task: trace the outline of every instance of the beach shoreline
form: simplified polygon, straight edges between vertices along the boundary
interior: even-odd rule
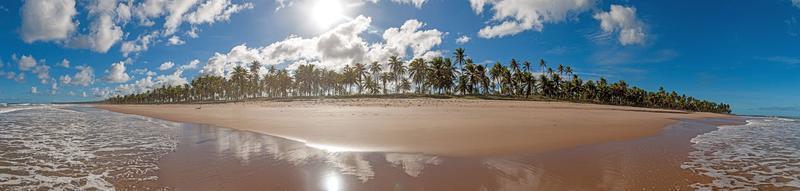
[[[539,153],[588,145],[642,138],[657,135],[666,127],[682,119],[737,118],[736,116],[710,113],[697,113],[658,109],[559,102],[478,100],[456,99],[326,99],[284,102],[259,101],[217,104],[123,105],[98,104],[94,107],[121,113],[132,114],[178,122],[204,124],[255,132],[302,142],[309,146],[331,151],[419,153],[447,156],[477,156],[510,155],[521,153]]]

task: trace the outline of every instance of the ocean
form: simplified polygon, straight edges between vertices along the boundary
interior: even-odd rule
[[[746,124],[738,125],[722,126],[717,130],[697,136],[691,140],[696,151],[689,153],[690,161],[685,162],[681,167],[714,179],[710,182],[693,184],[692,187],[698,190],[748,190],[779,189],[795,190],[800,189],[800,120],[787,118],[749,118]]]
[[[157,179],[158,167],[157,160],[174,149],[177,143],[176,136],[178,124],[154,119],[116,113],[85,107],[61,107],[45,105],[14,105],[0,108],[0,172],[0,190],[112,190],[116,188],[151,189],[146,186]]]

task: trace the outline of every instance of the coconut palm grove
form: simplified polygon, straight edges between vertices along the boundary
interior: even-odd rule
[[[313,65],[300,65],[293,73],[286,69],[278,70],[272,65],[266,74],[258,73],[263,64],[256,61],[249,64],[249,69],[239,66],[235,67],[229,78],[217,76],[200,76],[182,86],[166,86],[142,93],[111,97],[105,102],[119,104],[143,104],[196,103],[247,100],[269,98],[360,97],[358,96],[423,96],[458,97],[469,96],[488,99],[497,98],[528,100],[552,100],[669,109],[704,112],[731,113],[730,105],[699,99],[672,91],[667,93],[662,86],[657,92],[650,92],[629,84],[623,80],[611,83],[604,78],[594,81],[581,79],[570,66],[558,65],[554,69],[543,58],[536,62],[511,60],[507,67],[498,62],[491,66],[476,64],[466,54],[464,48],[458,48],[453,53],[452,58],[438,57],[427,60],[420,58],[415,59],[406,65],[399,57],[393,56],[383,64],[375,62],[369,64],[355,63],[344,67],[342,71],[338,71],[318,68]]]

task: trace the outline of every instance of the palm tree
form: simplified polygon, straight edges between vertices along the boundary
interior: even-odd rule
[[[541,59],[540,58],[539,65],[542,69],[542,74],[543,76],[545,72],[545,68],[547,67],[545,60]]]
[[[461,68],[464,63],[466,58],[465,49],[461,48],[457,48],[456,50],[455,48],[454,54],[455,64],[459,66],[459,70],[462,70],[462,68]]]
[[[502,86],[501,84],[500,86],[502,75],[504,70],[506,70],[505,67],[500,64],[500,62],[496,62],[490,71],[490,74],[492,81],[493,81],[497,84],[493,85],[493,88],[491,89]]]
[[[395,83],[395,93],[399,92],[399,88],[400,88],[399,84],[400,78],[405,76],[406,70],[404,63],[401,59],[396,56],[391,56],[389,59],[389,64],[392,76]]]
[[[530,71],[531,63],[532,62],[525,60],[527,61],[524,61],[523,65],[525,70],[524,71],[524,72],[528,72]]]
[[[426,63],[424,59],[420,58],[418,58],[414,60],[409,64],[409,73],[412,80],[416,85],[417,83],[417,93],[420,94],[422,93],[424,83],[426,83],[426,79],[428,71],[429,70]]]
[[[257,61],[253,61],[250,65],[249,68],[250,74],[249,79],[250,81],[248,86],[249,91],[248,94],[255,96],[260,90],[261,85],[259,84],[260,80],[260,76],[259,71],[262,67],[261,63]]]
[[[380,77],[381,81],[382,81],[383,89],[383,93],[384,95],[388,95],[387,90],[387,85],[388,81],[392,79],[392,74],[391,74],[388,72],[383,72]]]
[[[361,94],[365,84],[363,80],[366,75],[366,69],[364,65],[360,63],[356,63],[354,66],[354,74],[356,77],[356,82],[358,90],[358,94]]]
[[[236,66],[231,74],[231,78],[230,80],[231,84],[230,89],[233,94],[231,98],[236,99],[241,99],[242,97],[243,91],[242,87],[246,87],[246,85],[248,81],[248,73],[246,69],[244,67],[240,66]]]

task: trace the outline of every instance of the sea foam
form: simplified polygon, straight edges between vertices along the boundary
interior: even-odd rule
[[[745,125],[722,126],[718,130],[697,136],[691,140],[696,151],[689,153],[689,161],[683,164],[682,168],[690,170],[699,174],[713,178],[712,182],[695,183],[691,186],[699,190],[754,190],[775,188],[790,189],[800,189],[800,124],[797,120],[780,118],[754,118],[748,120]]]
[[[177,142],[176,136],[178,124],[162,121],[146,119],[136,116],[120,114],[89,108],[64,108],[49,106],[21,106],[0,115],[0,152],[0,190],[113,190],[130,185],[144,185],[157,179],[157,162],[160,157],[175,149]],[[138,187],[135,189],[161,189],[157,187]]]

